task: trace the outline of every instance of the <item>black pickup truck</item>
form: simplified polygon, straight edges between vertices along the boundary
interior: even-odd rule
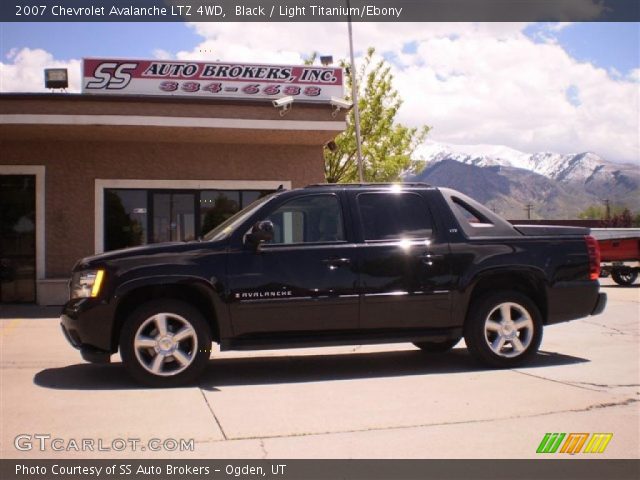
[[[152,386],[173,386],[195,381],[210,357],[212,342],[218,342],[222,350],[266,349],[353,344],[411,342],[425,352],[446,352],[464,337],[468,350],[478,361],[493,367],[515,367],[534,357],[540,345],[543,326],[601,313],[607,296],[599,291],[599,252],[597,242],[583,228],[514,226],[472,199],[451,189],[405,184],[314,185],[291,191],[279,191],[260,199],[224,222],[198,241],[159,244],[114,251],[80,260],[73,270],[69,300],[60,319],[65,336],[89,362],[106,362],[119,349],[125,366],[135,379]]]

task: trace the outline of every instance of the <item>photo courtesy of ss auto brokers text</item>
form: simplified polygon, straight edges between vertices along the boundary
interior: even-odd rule
[[[284,475],[288,465],[274,463],[267,469],[262,465],[251,465],[241,462],[234,464],[204,465],[194,465],[177,462],[156,464],[120,462],[116,464],[107,462],[99,465],[79,465],[68,462],[62,464],[52,461],[48,466],[38,465],[34,466],[16,465],[15,475],[22,476],[49,478],[145,478],[151,477],[159,478],[201,478],[215,476],[236,478],[265,477],[268,471],[272,476]]]

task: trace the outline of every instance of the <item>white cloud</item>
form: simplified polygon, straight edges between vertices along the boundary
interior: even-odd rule
[[[79,92],[81,87],[81,65],[80,60],[73,59],[69,60],[56,60],[51,53],[41,49],[14,48],[9,51],[7,57],[8,63],[0,62],[0,92],[43,92],[47,91],[44,86],[44,68],[67,68],[69,77],[69,92]]]
[[[155,59],[164,60],[171,60],[175,58],[174,54],[166,50],[162,49],[155,49],[153,52],[153,56]]]
[[[394,83],[404,100],[400,120],[409,125],[427,124],[433,126],[430,138],[435,141],[465,144],[499,144],[530,152],[546,150],[568,153],[591,150],[611,160],[639,162],[640,141],[639,96],[640,68],[624,76],[575,60],[557,42],[535,43],[523,33],[525,23],[354,23],[354,46],[360,55],[370,46],[376,47],[378,53],[393,58]],[[336,60],[348,57],[347,26],[343,23],[202,23],[189,25],[203,40],[190,51],[169,52],[158,50],[155,55],[162,58],[193,59],[298,64],[313,52],[333,55]],[[20,49],[1,66],[2,91],[42,91],[42,69],[48,66],[68,66],[72,79],[72,89],[78,90],[80,69],[78,60],[58,61],[45,51]],[[579,101],[570,102],[567,97],[568,89],[579,93]],[[567,28],[565,23],[557,23],[551,29]]]
[[[640,149],[638,87],[631,82],[613,79],[607,72],[588,63],[581,63],[570,57],[559,45],[535,43],[518,31],[503,40],[484,35],[464,34],[456,39],[429,39],[420,44],[413,64],[397,73],[396,84],[406,101],[401,114],[406,123],[426,123],[434,126],[432,138],[446,142],[504,144],[529,152],[548,150],[566,153],[590,150],[612,160],[637,162]],[[579,92],[579,102],[569,103],[566,93],[569,88]]]
[[[554,32],[558,32],[563,30],[572,25],[573,25],[574,22],[558,22],[554,23],[551,23],[548,27],[548,29]]]
[[[389,54],[393,59],[395,84],[405,102],[399,116],[404,123],[412,125],[428,124],[434,127],[430,137],[438,141],[467,144],[504,144],[529,152],[549,150],[565,153],[590,150],[612,160],[637,162],[640,149],[639,92],[633,81],[638,75],[636,71],[627,78],[620,78],[590,64],[577,62],[556,42],[536,43],[523,34],[526,23],[383,23],[357,23],[353,26],[356,52],[361,53],[373,45],[379,54]],[[347,25],[335,23],[309,24],[224,24],[204,23],[190,25],[205,40],[190,52],[177,52],[177,58],[298,63],[313,51],[339,58],[348,58]],[[558,31],[571,26],[570,21],[548,24],[549,31]],[[567,91],[579,92],[579,101],[569,102]],[[410,44],[415,47],[415,52],[404,47]]]

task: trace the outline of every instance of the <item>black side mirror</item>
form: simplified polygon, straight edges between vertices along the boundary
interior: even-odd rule
[[[263,220],[265,221],[260,221],[255,224],[254,225],[251,230],[246,237],[246,243],[252,246],[257,250],[258,250],[261,244],[272,240],[274,233],[274,226],[272,222],[268,220]]]

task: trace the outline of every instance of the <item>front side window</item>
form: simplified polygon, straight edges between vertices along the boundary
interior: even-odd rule
[[[432,223],[424,199],[419,195],[412,193],[362,193],[357,196],[357,201],[359,208],[365,241],[385,241],[418,238],[427,238],[431,236],[432,230]]]
[[[345,240],[342,216],[339,200],[334,194],[311,195],[291,200],[282,205],[265,219],[274,223],[274,235],[270,244],[290,244],[336,242]]]

